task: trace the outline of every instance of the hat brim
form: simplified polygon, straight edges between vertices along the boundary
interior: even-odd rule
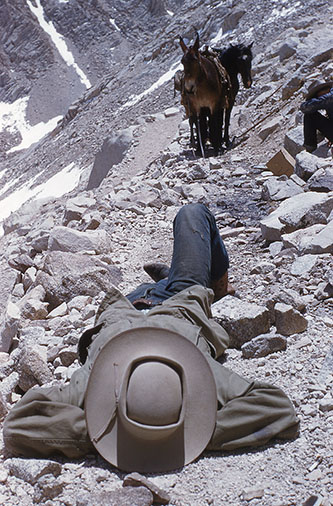
[[[95,361],[90,374],[85,400],[85,411],[87,426],[90,438],[98,451],[108,462],[125,471],[154,472],[163,472],[182,467],[196,458],[206,447],[215,429],[217,406],[217,398],[215,381],[207,360],[198,348],[190,341],[179,334],[160,328],[143,327],[126,331],[112,338],[101,350]],[[136,433],[129,430],[126,424],[122,422],[123,418],[118,411],[123,403],[119,402],[120,389],[126,378],[133,363],[153,359],[164,363],[177,364],[182,372],[183,380],[183,405],[182,422],[160,439],[156,431],[151,438],[138,438]]]
[[[333,87],[333,81],[328,81],[328,82],[317,84],[319,85],[314,86],[314,88],[309,91],[306,96],[306,100],[309,100],[315,97],[316,94],[327,87]]]

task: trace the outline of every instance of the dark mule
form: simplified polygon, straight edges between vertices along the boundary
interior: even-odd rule
[[[218,66],[213,60],[202,55],[199,51],[199,37],[198,34],[193,45],[188,48],[180,36],[180,45],[183,51],[182,63],[184,67],[184,75],[181,93],[182,93],[182,102],[190,121],[190,125],[195,121],[197,129],[197,152],[201,152],[204,157],[204,145],[208,136],[206,118],[208,115],[209,138],[216,154],[222,147],[222,117],[223,109],[228,105],[227,94],[227,80],[222,74]],[[193,137],[193,133],[191,128],[191,137]]]
[[[229,130],[231,113],[239,88],[238,74],[241,74],[243,84],[245,88],[250,88],[252,84],[251,69],[253,55],[252,54],[252,49],[253,42],[250,45],[246,46],[242,44],[235,45],[231,45],[226,49],[212,49],[217,53],[221,63],[228,73],[231,84],[231,97],[228,105],[225,110],[224,127],[224,133],[223,140],[228,148],[230,147]]]

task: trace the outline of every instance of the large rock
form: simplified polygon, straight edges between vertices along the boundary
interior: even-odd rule
[[[63,226],[58,226],[53,229],[50,234],[48,244],[48,249],[51,251],[62,251],[75,253],[82,251],[93,251],[98,254],[103,253],[109,253],[111,250],[111,241],[110,237],[105,230],[88,230],[84,232],[79,231]]]
[[[305,181],[307,181],[310,177],[314,175],[317,170],[326,166],[327,165],[327,161],[320,158],[312,154],[305,151],[303,151],[296,155],[295,162],[295,172],[299,177]]]
[[[283,235],[282,238],[285,249],[292,247],[297,249],[302,254],[314,254],[333,253],[333,220],[326,225],[322,225],[320,224],[309,227],[304,230],[299,230],[292,233]]]
[[[18,211],[11,213],[9,217],[3,221],[3,225],[4,233],[7,234],[15,230],[18,235],[26,235],[31,228],[31,224],[34,220],[40,213],[41,208],[49,199],[39,199],[23,204]]]
[[[19,386],[21,390],[25,392],[35,385],[42,385],[52,380],[52,374],[48,367],[45,357],[37,349],[28,347],[23,349],[21,356],[17,365],[17,371],[19,374]]]
[[[258,135],[263,142],[271,133],[272,133],[279,127],[282,121],[282,117],[277,117],[263,124],[260,128]]]
[[[303,126],[300,125],[288,131],[285,136],[284,141],[284,145],[285,149],[289,152],[291,156],[295,158],[297,154],[301,152],[304,148],[303,147]]]
[[[9,301],[4,317],[3,323],[1,327],[0,344],[0,352],[8,352],[11,346],[14,337],[19,327],[21,315],[21,311],[17,305],[10,301]]]
[[[156,485],[150,480],[140,474],[136,472],[134,472],[124,477],[123,487],[129,487],[127,486],[136,487],[142,486],[150,490],[153,495],[154,503],[159,504],[169,504],[170,500],[170,495]]]
[[[314,192],[307,192],[289,198],[281,203],[279,207],[260,222],[261,230],[263,238],[269,241],[279,241],[282,234],[287,233],[319,223],[326,224],[328,216],[330,215],[333,205],[333,192],[325,194]]]
[[[244,343],[249,341],[254,337],[268,332],[270,327],[270,322],[269,311],[266,307],[244,301],[232,296],[226,296],[220,301],[214,304],[212,308],[213,317],[219,324],[223,326],[230,336],[230,343],[231,347],[240,348]]]
[[[275,322],[277,333],[287,336],[305,331],[307,328],[308,323],[305,317],[291,306],[281,303],[277,303],[275,306]]]
[[[11,294],[17,281],[18,277],[18,272],[15,270],[9,267],[6,261],[2,260],[0,263],[0,329],[0,351],[8,351],[8,344],[12,336],[8,335],[12,333],[8,325],[8,319],[6,315],[7,309]]]
[[[133,131],[134,127],[129,128],[111,134],[109,138],[105,139],[101,151],[96,155],[93,167],[88,181],[87,190],[90,190],[99,186],[108,173],[112,166],[121,162],[130,146],[133,139]]]
[[[280,200],[284,200],[300,193],[304,192],[303,188],[292,180],[287,178],[285,175],[280,177],[272,177],[267,180],[264,184],[262,190],[262,198],[265,200],[274,200],[278,201]]]
[[[254,358],[263,357],[274,352],[286,350],[287,344],[286,338],[280,335],[264,334],[256,337],[241,346],[242,356],[245,358]]]
[[[283,148],[275,154],[266,164],[267,167],[274,175],[279,176],[284,174],[288,176],[294,173],[295,162],[294,158],[290,155],[286,149]]]
[[[87,210],[87,208],[94,206],[96,203],[96,199],[82,196],[79,196],[72,199],[70,199],[66,202],[64,218],[63,223],[65,225],[71,221],[80,221],[83,215]]]
[[[125,488],[107,491],[93,491],[89,494],[85,493],[81,494],[75,503],[78,506],[121,506],[152,506],[154,501],[153,494],[145,487],[125,487]]]
[[[324,192],[328,192],[333,191],[333,168],[327,168],[325,169],[323,168],[318,170],[312,175],[308,181],[308,186],[311,191]]]
[[[45,258],[43,270],[38,272],[36,282],[44,287],[46,294],[45,298],[50,304],[51,310],[63,302],[67,302],[77,296],[83,295],[94,297],[103,291],[107,293],[113,285],[118,285],[122,279],[121,271],[115,266],[109,265],[94,257],[77,253],[55,251],[49,253]]]
[[[42,459],[31,459],[15,458],[11,458],[6,460],[4,464],[5,468],[9,471],[9,474],[31,485],[35,485],[41,477],[47,475],[51,475],[55,477],[60,475],[62,469],[61,464],[52,460]]]

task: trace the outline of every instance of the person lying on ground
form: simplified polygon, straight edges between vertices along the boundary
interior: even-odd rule
[[[204,449],[222,451],[262,445],[275,438],[286,439],[297,437],[299,425],[292,402],[279,388],[260,381],[246,379],[228,369],[218,361],[228,346],[229,340],[227,333],[211,316],[211,303],[232,290],[227,281],[229,264],[228,255],[211,212],[203,204],[190,204],[181,208],[173,223],[174,245],[170,269],[159,266],[149,268],[156,282],[142,285],[126,297],[113,287],[97,312],[95,327],[84,332],[80,340],[78,351],[82,366],[75,372],[67,385],[35,388],[28,391],[9,413],[4,423],[4,440],[7,450],[15,454],[33,457],[49,456],[58,453],[70,458],[76,458],[97,451],[111,464],[125,471],[163,472],[182,467],[197,458]]]
[[[304,114],[304,120],[303,124],[304,134],[304,146],[307,152],[313,152],[317,147],[317,130],[331,143],[333,142],[333,82],[325,82],[327,83],[322,83],[310,89],[305,101],[301,104],[300,109]],[[318,111],[321,110],[325,110],[327,116],[325,116]]]

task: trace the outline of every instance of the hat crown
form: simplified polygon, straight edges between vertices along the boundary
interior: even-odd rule
[[[163,362],[154,360],[138,363],[129,377],[126,396],[126,407],[127,415],[129,419],[147,426],[164,426],[174,424],[178,422],[182,407],[183,402],[181,377],[173,367]]]

